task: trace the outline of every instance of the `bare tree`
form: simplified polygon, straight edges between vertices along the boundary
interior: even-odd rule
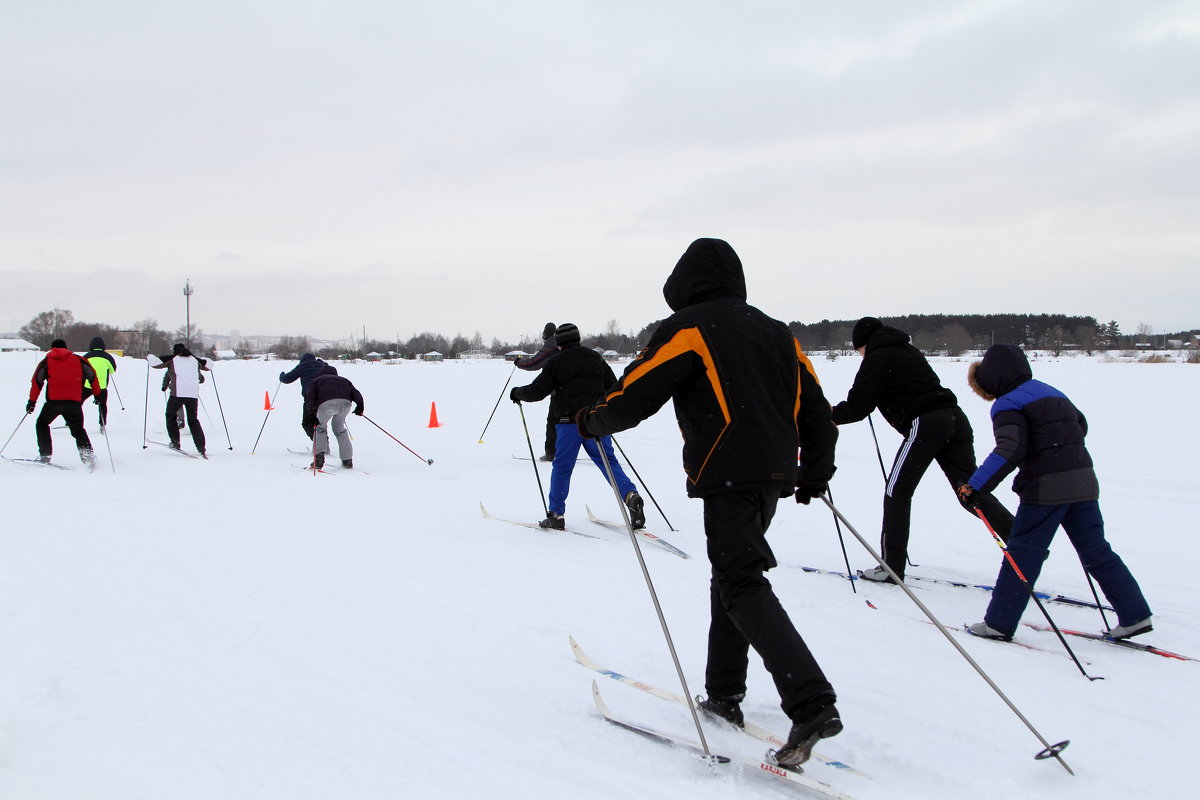
[[[43,349],[49,349],[51,343],[54,339],[63,337],[66,333],[66,329],[75,322],[71,311],[56,308],[50,311],[44,311],[38,314],[26,325],[19,330],[22,338]]]

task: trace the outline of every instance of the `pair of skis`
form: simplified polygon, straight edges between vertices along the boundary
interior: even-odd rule
[[[655,740],[678,746],[703,755],[715,764],[738,763],[756,771],[762,772],[798,788],[807,790],[835,800],[851,800],[850,796],[828,784],[808,776],[801,768],[789,768],[778,765],[770,753],[763,760],[734,755],[716,755],[706,752],[700,744],[685,737],[663,732],[619,718],[609,710],[600,693],[597,683],[593,681],[592,694],[597,709],[606,720],[626,729]],[[586,668],[663,700],[686,707],[690,704],[683,696],[638,680],[600,665],[585,653],[574,638],[570,636],[570,645],[576,661]],[[741,730],[748,735],[773,746],[772,752],[786,743],[757,725],[747,722]],[[814,752],[812,758],[837,771],[862,777],[868,776],[844,762],[826,757]]]
[[[508,519],[493,516],[480,501],[480,509],[485,518],[542,531],[548,532],[563,532],[594,539],[603,539],[604,537],[595,536],[567,526],[561,531],[554,529],[542,528],[538,523],[534,523]],[[691,558],[686,552],[653,533],[642,529],[638,529],[634,532],[645,541],[678,557],[686,559]],[[589,508],[585,506],[590,521],[601,526],[620,531],[626,531],[625,523],[603,520],[596,517]]]

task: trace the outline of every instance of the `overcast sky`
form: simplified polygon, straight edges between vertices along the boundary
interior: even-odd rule
[[[183,282],[193,284],[192,323],[211,333],[265,333],[391,339],[427,330],[517,340],[553,319],[599,333],[612,318],[626,332],[668,315],[660,286],[690,241],[702,235],[727,239],[744,260],[751,303],[788,322],[919,313],[1068,313],[1171,331],[1200,326],[1200,2],[1011,0],[890,2],[644,0],[236,2],[0,0],[0,329],[16,330],[42,309],[70,308],[78,319],[121,325],[150,317],[169,330],[184,324]]]

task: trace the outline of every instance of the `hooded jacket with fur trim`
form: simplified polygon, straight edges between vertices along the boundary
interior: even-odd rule
[[[604,398],[590,409],[584,420],[589,432],[603,436],[630,428],[657,412],[671,398],[684,441],[683,458],[689,496],[702,496],[751,488],[777,487],[783,497],[791,493],[797,480],[797,447],[800,451],[800,472],[807,481],[827,481],[833,474],[837,430],[830,420],[830,409],[811,363],[785,325],[746,303],[746,285],[740,259],[726,241],[700,238],[689,246],[664,284],[663,294],[674,314],[659,325],[648,344]]]
[[[1029,363],[1020,348],[1010,344],[997,344],[988,349],[982,361],[972,364],[968,372],[968,384],[984,399],[994,401],[991,412],[996,445],[968,482],[975,491],[991,492],[1012,470],[1019,470],[1012,486],[1022,502],[1034,505],[1056,505],[1098,499],[1099,489],[1091,458],[1084,444],[1087,428],[1086,418],[1062,392],[1047,384],[1033,379]]]

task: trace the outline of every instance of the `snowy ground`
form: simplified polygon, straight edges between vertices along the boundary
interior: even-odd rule
[[[482,518],[480,500],[497,516],[534,521],[543,515],[532,468],[517,408],[504,399],[482,443],[479,435],[512,368],[503,362],[344,366],[366,397],[367,415],[434,464],[429,467],[363,420],[353,420],[356,472],[315,476],[301,469],[298,387],[283,387],[254,455],[250,449],[264,419],[263,394],[276,388],[279,363],[219,363],[214,369],[233,450],[229,449],[212,382],[203,391],[210,461],[190,460],[153,445],[143,450],[144,362],[122,359],[108,429],[115,474],[91,404],[84,407],[102,465],[91,475],[79,470],[67,430],[55,431],[55,460],[74,472],[0,461],[4,522],[0,534],[0,792],[4,800],[214,798],[709,798],[794,796],[798,791],[738,767],[711,771],[687,753],[649,742],[601,721],[589,697],[593,674],[573,662],[567,635],[607,665],[677,691],[678,683],[629,539],[587,522],[583,506],[616,519],[614,498],[590,463],[579,464],[567,521],[603,540],[542,533]],[[1200,666],[1077,639],[1070,643],[1099,681],[1086,681],[1065,654],[965,638],[960,641],[1048,741],[1072,740],[1064,755],[1078,776],[1032,756],[1042,745],[896,587],[849,584],[799,570],[799,564],[842,569],[842,555],[828,510],[782,505],[771,534],[781,567],[770,575],[782,600],[837,688],[846,731],[819,749],[871,774],[866,780],[813,763],[807,772],[858,798],[1116,798],[1191,795],[1195,775],[1184,742],[1200,711]],[[1035,375],[1065,390],[1088,415],[1110,539],[1142,583],[1155,612],[1154,644],[1200,658],[1195,420],[1198,366],[1103,363],[1083,358],[1035,361]],[[702,693],[708,587],[699,502],[684,497],[677,431],[669,409],[618,440],[678,532],[672,533],[649,503],[650,528],[698,557],[686,561],[656,549],[644,552],[693,693]],[[939,474],[930,474],[915,500],[911,573],[992,582],[1002,556],[985,530],[959,508]],[[877,542],[882,481],[869,426],[864,423],[843,428],[833,492],[839,507],[872,544]],[[694,733],[687,712],[601,677],[601,688],[613,712],[683,734]],[[979,620],[988,599],[983,591],[917,583],[914,591],[949,626]],[[935,364],[974,422],[980,458],[992,446],[987,404],[968,393],[965,360]],[[8,388],[4,438],[19,420],[35,355],[2,354],[0,380]],[[1039,587],[1080,597],[1089,591],[1066,539],[1057,542]],[[783,734],[787,726],[766,673],[754,662],[746,711],[751,720]],[[860,359],[816,362],[830,398],[843,399]],[[760,755],[765,745],[709,725],[713,749]],[[1098,629],[1097,611],[1050,605],[1061,626]],[[149,437],[165,441],[157,372],[149,388]],[[33,418],[22,423],[5,456],[35,455]],[[899,437],[876,416],[875,425],[888,463]],[[537,450],[546,406],[525,407]],[[1018,640],[1056,650],[1053,635],[1025,629]],[[867,568],[870,556],[846,533],[851,565]],[[433,401],[443,426],[426,428]]]

